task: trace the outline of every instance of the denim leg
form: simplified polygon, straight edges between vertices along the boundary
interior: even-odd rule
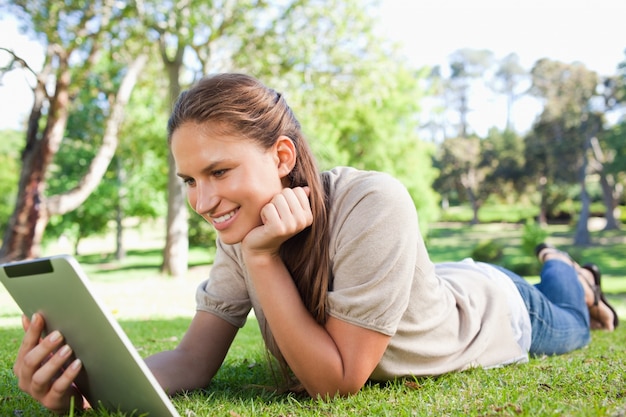
[[[531,348],[529,354],[534,355],[547,355],[562,354],[582,347],[588,344],[590,340],[590,323],[589,314],[584,297],[584,290],[578,279],[576,270],[570,265],[562,261],[554,259],[545,262],[540,273],[541,281],[534,286],[518,275],[505,269],[501,268],[513,281],[517,287],[525,303],[529,313],[532,330]]]

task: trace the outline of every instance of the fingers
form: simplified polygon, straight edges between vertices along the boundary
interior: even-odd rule
[[[53,355],[49,357],[33,375],[31,381],[31,389],[33,396],[37,398],[46,396],[49,391],[55,391],[58,393],[63,393],[68,389],[72,382],[75,368],[81,364],[79,360],[72,361],[67,369],[63,370],[65,365],[71,357],[72,351],[68,345],[64,345]],[[70,372],[66,373],[71,368]]]
[[[61,334],[56,330],[43,339],[38,344],[39,336],[37,335],[32,336],[30,328],[25,337],[18,353],[18,357],[14,366],[14,371],[19,379],[20,388],[25,391],[30,393],[34,396],[49,386],[50,381],[61,368],[64,363],[58,359],[66,352],[62,349],[58,350],[63,341]],[[44,381],[47,384],[43,389]]]
[[[30,322],[24,315],[22,318],[22,323],[25,330],[25,334],[18,352],[16,363],[16,366],[23,362],[24,356],[36,347],[38,344],[45,325],[43,318],[38,314],[34,314]]]
[[[36,313],[30,321],[24,317],[22,323],[26,331],[15,362],[13,369],[18,379],[18,385],[20,389],[29,394],[47,408],[54,410],[68,410],[70,397],[76,393],[72,385],[82,366],[81,361],[77,359],[72,361],[72,349],[67,345],[63,343],[63,337],[60,332],[54,331],[41,340],[40,338],[45,325],[43,317]]]
[[[255,228],[248,233],[242,242],[242,249],[251,254],[270,254],[274,256],[278,251],[282,243],[303,230],[312,224],[313,215],[308,197],[309,191],[308,187],[298,187],[294,188],[285,188],[261,209],[260,215],[263,224]]]
[[[312,215],[310,203],[308,199],[308,190],[298,187],[293,189],[289,188],[284,189],[281,193],[275,196],[270,204],[274,207],[275,211],[270,210],[268,216],[271,216],[271,220],[277,222],[283,226],[283,233],[288,234],[296,233],[311,225],[312,221]]]
[[[78,375],[82,366],[80,359],[76,359],[69,364],[69,365],[52,384],[47,395],[53,401],[51,402],[56,403],[65,396],[70,388],[71,388],[74,381]],[[72,352],[69,346],[65,345],[60,351],[67,347],[67,350],[60,355],[58,360],[63,364],[70,356]]]
[[[22,315],[22,324],[24,331],[27,331],[30,326],[31,321],[30,321],[26,315]]]

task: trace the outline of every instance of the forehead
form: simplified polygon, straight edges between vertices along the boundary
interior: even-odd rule
[[[257,143],[243,136],[237,136],[220,127],[210,123],[201,123],[187,122],[175,130],[172,134],[170,147],[178,169],[183,165],[206,165],[224,159],[235,159],[265,152]]]

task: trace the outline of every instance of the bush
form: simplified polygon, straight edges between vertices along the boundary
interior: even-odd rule
[[[538,262],[534,261],[528,262],[527,260],[522,262],[508,263],[505,262],[504,267],[522,277],[527,278],[531,276],[535,276],[539,274],[541,266]]]
[[[471,257],[476,261],[498,264],[503,256],[503,249],[502,245],[492,240],[488,240],[479,243],[473,250]]]
[[[208,248],[212,248],[216,246],[216,242],[217,234],[214,228],[205,220],[200,216],[195,213],[191,213],[189,220],[189,228],[188,237],[190,246],[200,246]]]
[[[544,229],[538,223],[533,220],[528,220],[524,226],[521,240],[523,241],[521,245],[524,252],[529,255],[534,255],[534,251],[536,246],[540,243],[544,242],[548,236],[548,232]]]

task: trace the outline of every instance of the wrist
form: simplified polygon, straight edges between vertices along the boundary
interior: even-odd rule
[[[278,263],[282,263],[282,260],[277,252],[268,252],[249,250],[242,250],[244,261],[248,268],[253,267],[267,267]]]

